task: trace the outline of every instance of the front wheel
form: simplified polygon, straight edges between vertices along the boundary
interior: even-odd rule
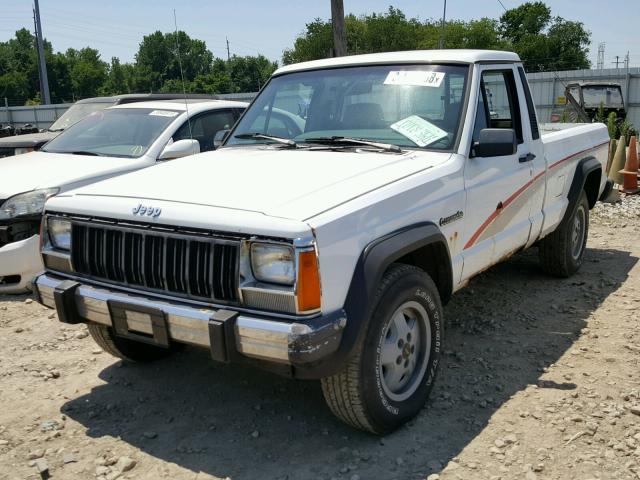
[[[583,189],[578,200],[573,207],[571,214],[563,219],[557,229],[539,242],[539,256],[542,268],[547,273],[558,277],[567,278],[574,274],[582,264],[588,236],[589,218],[589,204],[586,194]]]
[[[440,358],[443,339],[442,308],[437,288],[429,276],[423,271],[413,266],[394,264],[386,272],[377,291],[367,333],[364,341],[342,371],[337,374],[322,380],[324,397],[333,413],[344,422],[356,428],[378,434],[384,434],[394,430],[417,414],[424,405],[433,386]]]

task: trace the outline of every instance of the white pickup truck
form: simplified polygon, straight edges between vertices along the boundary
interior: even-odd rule
[[[86,322],[94,339],[108,352],[131,361],[148,361],[169,354],[178,342],[209,348],[213,359],[223,362],[247,362],[294,378],[320,379],[329,408],[348,425],[379,434],[391,431],[420,412],[432,388],[443,350],[443,304],[475,275],[520,250],[537,246],[544,271],[566,278],[581,266],[587,238],[589,212],[604,191],[608,136],[603,124],[578,125],[541,136],[522,64],[516,54],[504,52],[451,50],[398,52],[328,59],[283,67],[277,71],[217,150],[106,181],[53,197],[46,205],[42,253],[47,271],[35,280],[41,303],[56,308],[61,322]],[[271,115],[280,109],[297,118]]]

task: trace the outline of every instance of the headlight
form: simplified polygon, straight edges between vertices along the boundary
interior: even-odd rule
[[[14,155],[18,155],[23,154],[30,152],[34,150],[32,147],[18,147],[14,149]]]
[[[71,246],[71,222],[66,219],[53,217],[49,217],[47,221],[47,229],[52,245],[56,248],[64,250],[70,250]]]
[[[254,277],[259,281],[287,285],[293,285],[295,278],[295,265],[293,248],[285,245],[255,243],[251,245],[251,264]]]
[[[58,193],[59,188],[51,188],[36,190],[16,195],[6,200],[0,207],[0,219],[8,219],[16,217],[34,215],[40,215],[43,211],[45,202],[50,197]]]

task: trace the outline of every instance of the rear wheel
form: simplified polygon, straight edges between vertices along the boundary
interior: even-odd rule
[[[379,434],[389,433],[415,416],[424,405],[432,388],[439,362],[443,339],[442,322],[442,309],[437,288],[431,279],[424,271],[412,266],[395,264],[391,266],[383,278],[374,301],[374,308],[365,340],[340,373],[322,380],[323,393],[332,412],[346,423],[356,428]]]
[[[564,218],[557,229],[539,242],[539,256],[542,268],[545,272],[558,277],[566,278],[574,274],[582,264],[588,236],[589,216],[589,206],[586,194],[583,190],[570,215]]]
[[[133,362],[148,362],[167,357],[177,349],[175,344],[168,348],[164,348],[140,342],[135,341],[117,336],[112,328],[104,325],[88,322],[87,325],[89,333],[97,344],[106,352],[121,359]]]

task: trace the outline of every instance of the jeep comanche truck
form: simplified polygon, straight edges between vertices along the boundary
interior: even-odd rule
[[[328,406],[339,418],[354,427],[379,434],[390,432],[420,412],[432,388],[443,350],[443,304],[473,276],[520,250],[536,245],[544,271],[559,277],[571,276],[583,262],[590,211],[604,190],[608,137],[604,124],[580,125],[541,135],[522,64],[516,54],[504,52],[448,50],[386,53],[319,60],[279,68],[225,139],[220,149],[62,193],[46,202],[42,254],[47,271],[35,280],[41,303],[56,308],[62,323],[86,322],[93,338],[107,352],[127,360],[148,361],[170,354],[180,342],[203,347],[219,362],[247,362],[296,379],[320,379]],[[276,109],[290,111],[300,121],[270,115]]]

